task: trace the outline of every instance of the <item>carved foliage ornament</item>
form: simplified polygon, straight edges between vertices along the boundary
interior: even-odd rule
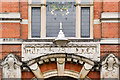
[[[118,59],[112,54],[110,54],[102,63],[103,66],[106,67],[106,70],[111,71],[116,67],[118,67],[118,63],[119,63]]]
[[[21,78],[21,71],[20,67],[22,64],[17,58],[16,56],[12,54],[8,54],[6,58],[5,58],[1,64],[3,68],[3,78]]]
[[[114,78],[116,80],[117,79],[118,80],[119,78],[119,67],[118,62],[119,62],[117,57],[114,56],[116,55],[111,54],[110,53],[102,63],[101,72],[101,77],[103,80],[107,78],[112,78],[113,79]]]

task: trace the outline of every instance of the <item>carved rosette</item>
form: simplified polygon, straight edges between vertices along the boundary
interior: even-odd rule
[[[2,73],[3,71],[2,75],[3,73],[3,78],[21,78],[21,66],[22,64],[15,55],[10,53],[11,54],[6,55],[8,56],[6,57],[5,58],[1,63],[2,67]]]

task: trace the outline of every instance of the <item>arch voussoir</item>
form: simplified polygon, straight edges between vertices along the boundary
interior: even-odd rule
[[[56,53],[52,54],[41,56],[31,60],[25,62],[29,68],[33,73],[36,77],[37,78],[47,78],[55,76],[71,76],[75,78],[85,78],[89,72],[94,66],[95,62],[89,59],[82,56],[80,56],[73,54],[60,53],[62,54],[58,53],[54,54]],[[83,66],[80,72],[78,72],[71,70],[66,70],[65,67],[66,62],[70,62],[70,63],[83,65]],[[40,65],[49,64],[53,62],[56,63],[57,67],[57,68],[56,70],[52,70],[44,72],[41,72],[41,70],[39,66]],[[35,68],[36,66],[36,70]]]

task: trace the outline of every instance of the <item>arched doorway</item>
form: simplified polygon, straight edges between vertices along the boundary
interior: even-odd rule
[[[54,76],[56,77],[51,77],[44,80],[78,80],[76,79],[71,77],[63,76]]]

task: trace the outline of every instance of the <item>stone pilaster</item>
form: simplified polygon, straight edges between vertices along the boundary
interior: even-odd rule
[[[46,0],[41,0],[41,38],[45,38],[46,36]]]
[[[80,4],[80,0],[76,0],[76,4],[77,6],[76,7],[76,37],[79,38],[80,38],[80,34],[81,36],[80,32],[81,28],[80,30],[80,21],[81,11],[80,13],[81,9],[79,5],[77,5],[78,4]]]

